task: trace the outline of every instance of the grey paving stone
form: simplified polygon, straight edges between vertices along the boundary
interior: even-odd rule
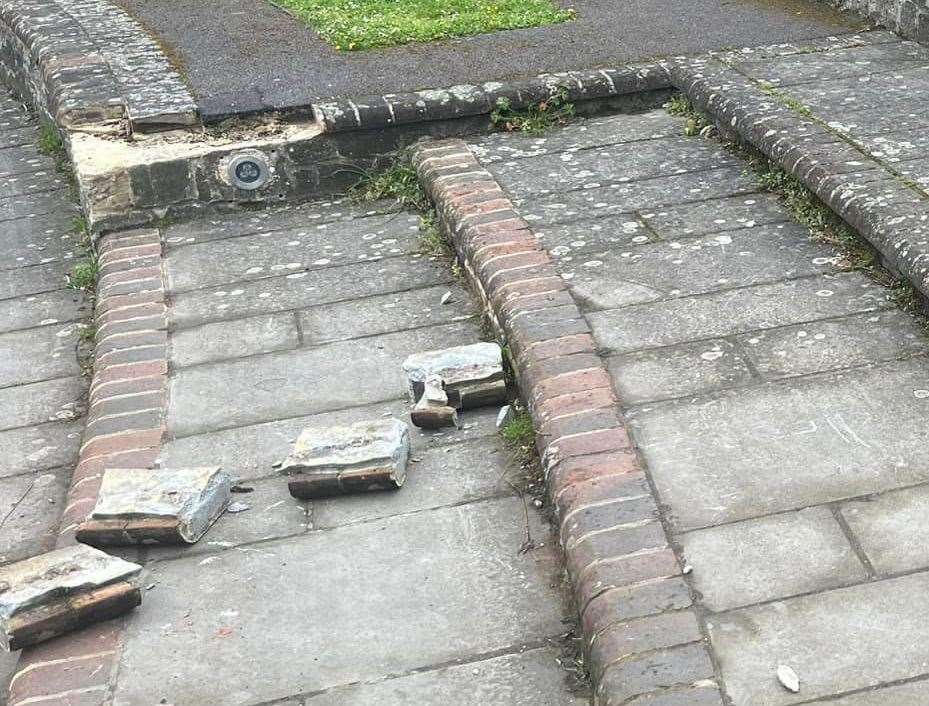
[[[305,343],[311,345],[346,339],[385,333],[418,327],[439,325],[475,316],[479,313],[469,295],[456,283],[436,286],[318,306],[299,312],[299,319]],[[440,302],[447,291],[452,293],[452,299],[444,305]]]
[[[890,492],[869,499],[847,503],[841,507],[842,514],[869,560],[879,573],[887,574],[917,569],[929,566],[929,530],[925,522],[926,513],[929,508],[929,487],[921,486]]]
[[[845,273],[832,276],[819,276],[711,293],[701,296],[680,298],[588,314],[588,319],[600,345],[618,353],[670,345],[697,339],[712,338],[772,327],[789,325],[818,319],[874,310],[888,307],[886,290],[857,273]]]
[[[589,702],[586,698],[568,693],[565,672],[558,662],[559,654],[555,648],[538,648],[464,664],[394,678],[372,684],[363,684],[334,689],[324,694],[307,698],[305,702],[307,706],[417,706],[435,699],[438,693],[446,706],[472,706],[477,703],[486,706],[581,706]]]
[[[258,424],[191,436],[167,442],[162,449],[161,458],[163,466],[218,463],[235,478],[248,480],[267,476],[275,472],[274,464],[285,459],[301,430],[310,425],[327,426],[352,423],[391,416],[402,419],[410,412],[405,391],[401,398],[382,403]],[[436,433],[411,428],[411,446],[414,454],[434,443],[443,443],[495,434],[496,408],[464,412],[460,418],[465,428]]]
[[[653,210],[644,210],[642,216],[650,228],[663,238],[668,239],[691,235],[701,235],[789,221],[791,217],[774,195],[762,193],[726,197],[676,206],[666,206]]]
[[[699,394],[719,389],[748,385],[757,381],[742,354],[731,342],[717,339],[611,357],[608,361],[608,367],[614,381],[617,393],[625,406],[651,401]]]
[[[0,231],[0,246],[6,257],[1,269],[10,269],[60,260],[74,258],[75,236],[72,231],[71,220],[74,216],[67,213],[52,213],[37,217],[6,221]]]
[[[916,105],[899,104],[892,111],[884,107],[861,109],[845,109],[822,114],[821,118],[831,129],[859,140],[862,137],[906,130],[924,130],[929,124],[929,116]]]
[[[683,120],[668,113],[662,109],[632,115],[622,114],[580,121],[542,135],[525,135],[517,133],[497,133],[470,140],[471,151],[485,164],[509,160],[608,145],[683,135]]]
[[[50,191],[43,193],[11,196],[6,198],[0,198],[0,221],[4,221],[23,218],[30,218],[60,211],[74,216],[78,215],[77,209],[68,199],[66,190],[60,188],[56,191]]]
[[[610,309],[659,299],[745,286],[836,270],[837,257],[828,247],[809,241],[804,228],[794,223],[781,223],[686,239],[650,243],[625,249],[598,248],[596,243],[578,249],[558,260],[559,271],[587,309]]]
[[[426,260],[392,257],[380,261],[320,269],[312,273],[296,272],[289,275],[179,294],[175,299],[170,314],[173,321],[179,326],[190,326],[211,321],[297,309],[349,299],[401,291],[413,288],[449,282],[453,278],[444,264]]]
[[[180,369],[170,379],[169,429],[174,435],[183,436],[228,427],[237,426],[395,399],[406,393],[406,380],[400,366],[405,357],[413,352],[435,349],[479,339],[476,323],[463,322],[431,328],[367,338],[361,345],[353,341],[339,342],[315,348],[283,352],[239,360]]]
[[[67,186],[67,182],[63,176],[55,171],[54,167],[50,166],[49,168],[35,172],[23,172],[6,175],[0,182],[0,199],[19,198],[35,194],[39,194],[56,191]]]
[[[304,533],[309,527],[308,504],[289,496],[286,479],[276,477],[239,483],[245,487],[252,488],[252,492],[231,494],[231,503],[247,504],[248,509],[240,512],[224,512],[196,544],[185,546],[150,546],[146,548],[146,557],[148,561],[169,559],[189,555],[220,551],[259,541],[287,537]]]
[[[893,164],[926,157],[929,153],[929,136],[924,129],[898,131],[874,135],[864,135],[855,138],[855,142],[883,162]]]
[[[727,690],[735,706],[776,706],[814,701],[819,698],[926,674],[925,624],[929,617],[929,607],[925,599],[929,585],[929,575],[924,573],[820,593],[716,616],[707,621]],[[790,665],[800,677],[800,693],[792,694],[781,687],[774,674],[778,664]],[[881,701],[885,704],[910,706],[911,702]]]
[[[599,147],[534,157],[528,157],[489,164],[488,168],[515,198],[524,198],[534,195],[558,194],[563,191],[573,189],[591,189],[619,182],[630,182],[651,178],[734,166],[737,162],[733,154],[717,143],[695,140],[681,135],[675,137]]]
[[[929,453],[920,432],[929,401],[926,360],[919,358],[714,394],[688,402],[647,405],[631,410],[627,416],[636,441],[652,473],[656,485],[676,525],[684,530],[908,486],[929,480]]]
[[[28,474],[4,479],[0,486],[0,563],[14,562],[50,550],[54,544],[60,515],[64,506],[70,470],[57,470],[53,472],[42,472],[34,475]]]
[[[249,551],[233,551],[152,564],[144,580],[159,584],[146,595],[146,609],[129,621],[120,668],[133,677],[117,684],[113,703],[128,704],[163,698],[171,702],[249,704],[419,669],[539,640],[564,632],[557,588],[557,561],[551,545],[520,555],[526,528],[511,519],[524,511],[517,498],[505,498],[312,533],[300,539],[266,543]],[[545,531],[534,512],[531,527],[541,536]],[[247,581],[230,580],[233,575],[250,577]]]
[[[78,325],[72,323],[49,325],[23,331],[12,332],[0,335],[0,348],[6,353],[0,360],[0,385],[5,386],[34,382],[56,377],[75,376],[81,373],[75,350],[79,335]]]
[[[897,309],[890,309],[825,321],[814,321],[787,327],[756,332],[738,337],[740,347],[762,377],[769,379],[787,376],[800,375],[890,360],[929,351],[929,344],[913,317]]]
[[[66,276],[68,269],[66,265],[60,262],[44,263],[7,270],[0,280],[0,299],[6,299],[31,295],[61,289],[67,286],[67,280]]]
[[[34,144],[25,144],[21,146],[12,146],[5,148],[0,148],[0,176],[6,177],[12,175],[33,173],[43,171],[48,173],[55,168],[54,161],[50,158],[40,153]]]
[[[925,157],[924,158],[898,164],[894,166],[904,178],[908,179],[921,187],[925,190],[929,185],[929,158]]]
[[[19,385],[0,389],[0,430],[39,424],[50,421],[74,419],[82,414],[87,386],[87,378],[77,376],[55,379],[24,385]]]
[[[261,279],[269,276],[282,275],[412,252],[419,247],[419,217],[408,214],[391,214],[329,224],[318,228],[307,227],[296,230],[268,231],[257,234],[211,241],[170,250],[164,260],[169,289],[176,292]]]
[[[27,472],[72,466],[76,458],[84,425],[81,420],[70,422],[56,422],[9,430],[0,432],[0,478],[16,475]]]
[[[828,699],[828,701],[818,701],[813,703],[831,706],[929,706],[929,681],[922,679],[918,681],[901,685],[878,687],[836,699]]]
[[[214,214],[203,218],[171,224],[164,229],[164,242],[168,250],[196,243],[257,233],[290,229],[303,234],[316,229],[339,231],[344,228],[343,222],[389,212],[397,213],[396,203],[389,201],[377,201],[360,204],[347,197],[307,202],[302,204],[286,204],[248,213],[237,212],[226,214]]]
[[[256,316],[213,323],[173,332],[170,337],[170,359],[174,366],[181,367],[296,348],[299,344],[299,335],[295,316],[291,311],[263,316]]]
[[[638,215],[630,213],[575,220],[568,223],[534,224],[533,231],[551,255],[556,259],[569,255],[575,250],[594,245],[605,248],[627,246],[657,240],[657,236],[647,228],[644,222]]]
[[[628,213],[635,210],[654,209],[663,206],[757,192],[757,184],[754,178],[746,174],[742,167],[726,167],[719,169],[661,177],[628,183],[619,183],[604,187],[567,191],[556,195],[514,199],[517,209],[524,218],[532,223],[541,222],[547,224],[568,222],[582,218],[598,217],[605,214]]]
[[[85,318],[90,312],[90,306],[80,291],[67,289],[53,291],[0,302],[0,333],[60,323],[72,322]]]
[[[916,69],[901,71],[890,74],[879,74],[872,76],[859,76],[821,83],[803,84],[790,87],[786,90],[789,95],[814,111],[834,116],[838,111],[871,109],[884,106],[885,110],[893,112],[896,105],[908,106],[922,101],[929,97],[929,67],[924,66]]]
[[[511,495],[514,491],[506,480],[515,481],[519,471],[498,437],[490,437],[425,449],[413,453],[407,469],[407,481],[399,491],[318,500],[311,503],[311,518],[314,529],[331,527],[445,506],[502,495]],[[482,459],[478,465],[474,463],[475,459]]]
[[[800,54],[773,59],[753,60],[735,63],[734,67],[742,73],[777,86],[784,86],[798,83],[836,79],[898,71],[929,64],[929,51],[914,42],[899,42],[832,50],[825,52]]]
[[[693,568],[691,579],[695,587],[702,595],[702,603],[714,611],[721,611],[765,601],[857,583],[867,579],[867,573],[831,511],[823,506],[796,511],[685,533],[680,538],[686,560]]]

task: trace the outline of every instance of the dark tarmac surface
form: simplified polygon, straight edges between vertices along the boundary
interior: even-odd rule
[[[674,54],[695,53],[712,49],[781,43],[849,32],[862,27],[856,21],[813,0],[636,0],[630,3],[613,0],[578,0],[562,3],[578,10],[576,21],[540,28],[502,32],[460,40],[360,52],[339,52],[322,41],[308,26],[264,0],[119,0],[159,38],[170,55],[184,69],[206,119],[238,113],[305,106],[322,98],[372,95],[516,78],[548,72],[599,67]]]

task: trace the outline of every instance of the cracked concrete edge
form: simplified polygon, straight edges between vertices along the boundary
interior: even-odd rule
[[[417,145],[412,158],[420,179],[434,203],[440,223],[453,242],[460,261],[500,335],[508,345],[519,386],[533,419],[549,495],[555,511],[581,625],[597,706],[617,706],[637,697],[679,698],[681,703],[722,704],[713,663],[678,557],[661,522],[658,505],[621,417],[612,379],[599,356],[589,326],[546,250],[491,174],[483,168],[462,140],[448,140]]]
[[[78,529],[96,503],[103,471],[110,467],[154,468],[162,446],[167,405],[167,322],[160,233],[153,229],[121,232],[103,237],[98,244],[100,271],[95,308],[95,350],[88,411],[77,465],[74,471],[56,543],[59,547],[77,542]],[[8,705],[40,703],[44,706],[100,706],[108,702],[111,685],[117,670],[124,617],[97,624],[24,650],[10,682]],[[94,528],[89,526],[80,532],[80,541],[94,544]]]
[[[849,138],[786,104],[777,92],[767,91],[722,60],[672,60],[666,64],[672,83],[689,97],[695,108],[713,117],[723,134],[753,146],[786,171],[796,177],[824,203],[862,236],[876,251],[883,266],[915,287],[924,302],[929,300],[929,193],[904,178],[859,147]]]
[[[50,120],[64,130],[93,128],[98,131],[118,132],[124,120],[136,131],[194,125],[199,121],[198,111],[192,95],[161,49],[136,20],[108,0],[3,0],[0,4],[0,58],[3,78]]]

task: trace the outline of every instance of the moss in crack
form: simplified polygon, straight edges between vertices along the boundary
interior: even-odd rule
[[[706,115],[696,109],[689,98],[683,94],[677,94],[671,98],[669,102],[663,106],[669,114],[685,119],[684,134],[690,136],[702,135],[706,136],[708,130],[712,129],[712,123]]]

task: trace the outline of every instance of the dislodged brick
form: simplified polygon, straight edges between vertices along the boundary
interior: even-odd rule
[[[195,543],[222,513],[229,501],[232,483],[230,476],[218,467],[199,467],[178,469],[144,468],[111,468],[104,471],[96,503],[86,522],[79,527],[77,534],[78,540],[97,545],[117,544]]]
[[[500,346],[495,343],[479,343],[410,355],[401,366],[407,375],[411,399],[417,402],[422,395],[426,378],[433,375],[442,378],[450,405],[460,409],[499,403],[506,400],[506,385],[504,377],[502,353]]]
[[[141,567],[85,545],[74,545],[5,566],[0,569],[0,621],[2,625],[0,641],[5,649],[13,651],[48,639],[91,623],[127,612],[140,603],[140,592],[129,581],[140,572]]]
[[[326,428],[308,428],[301,433],[291,453],[281,466],[281,473],[291,476],[289,487],[291,495],[298,498],[312,498],[352,492],[398,488],[404,484],[410,447],[409,427],[395,418]]]
[[[415,425],[421,428],[432,429],[458,425],[458,419],[456,409],[448,405],[448,397],[444,390],[442,378],[436,375],[426,377],[423,394],[416,403],[411,413],[411,419]]]

